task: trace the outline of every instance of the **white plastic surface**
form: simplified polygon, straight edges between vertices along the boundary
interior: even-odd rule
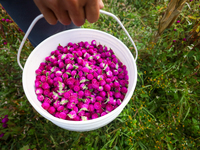
[[[64,31],[52,36],[48,38],[42,42],[32,51],[27,60],[24,67],[23,72],[22,80],[23,84],[23,88],[28,100],[37,112],[44,117],[49,120],[56,125],[64,129],[75,131],[88,131],[96,129],[106,125],[112,121],[118,116],[129,101],[135,89],[137,80],[137,69],[135,60],[129,49],[120,40],[113,36],[107,33],[98,30],[90,29],[71,29],[73,30]],[[53,116],[41,107],[41,102],[39,102],[35,93],[35,84],[34,84],[36,77],[35,71],[39,66],[41,62],[45,61],[45,57],[49,56],[51,52],[56,49],[59,44],[63,46],[67,45],[68,42],[77,43],[81,41],[86,41],[91,42],[92,40],[96,40],[98,44],[106,45],[107,47],[112,49],[117,57],[123,62],[127,67],[129,78],[129,84],[128,91],[122,104],[114,110],[108,114],[102,117],[96,119],[85,121],[70,121],[57,118]]]

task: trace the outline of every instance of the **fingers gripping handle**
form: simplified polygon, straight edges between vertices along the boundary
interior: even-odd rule
[[[29,27],[26,33],[25,32],[25,36],[24,36],[19,48],[17,56],[17,60],[18,64],[23,71],[23,68],[20,62],[20,57],[21,51],[26,40],[32,29],[39,19],[40,20],[42,17],[43,19],[43,14],[41,14],[37,16],[33,21]],[[134,42],[129,34],[121,22],[114,14],[107,12],[103,10],[100,10],[100,13],[105,14],[114,18],[120,25],[130,40],[133,45],[136,52],[135,61],[137,60],[138,55],[138,51]]]

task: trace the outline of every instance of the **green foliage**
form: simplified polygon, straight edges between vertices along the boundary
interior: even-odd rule
[[[40,150],[62,149],[81,150],[94,150],[98,149],[103,150],[111,149],[115,150],[128,149],[126,150],[149,149],[199,149],[200,145],[200,112],[200,83],[200,51],[199,47],[195,47],[197,40],[192,43],[188,36],[192,30],[195,23],[199,21],[199,2],[195,1],[189,2],[191,10],[186,4],[181,15],[176,19],[182,21],[179,23],[174,23],[171,28],[167,29],[156,43],[154,41],[154,35],[157,30],[158,22],[167,5],[167,1],[112,0],[114,1],[105,1],[105,5],[104,10],[108,11],[116,15],[122,22],[135,42],[139,52],[139,56],[137,61],[138,73],[138,79],[136,88],[130,101],[119,116],[113,121],[107,125],[97,130],[85,132],[75,132],[62,129],[58,127],[38,114],[31,105],[24,94],[22,84],[22,72],[17,64],[16,57],[18,47],[24,35],[18,28],[15,23],[8,23],[1,21],[0,54],[0,116],[9,115],[8,128],[4,128],[0,127],[0,131],[5,133],[0,142],[1,149],[18,149],[23,150],[27,149]],[[124,32],[114,19],[101,14],[99,19],[96,23],[90,24],[86,22],[83,27],[95,29],[103,31],[115,36],[127,45],[135,57],[135,52],[133,47]],[[22,51],[21,61],[23,65],[33,48],[28,40],[25,45]],[[0,19],[6,18],[10,19],[5,10],[1,10]],[[188,39],[183,42],[183,38]]]

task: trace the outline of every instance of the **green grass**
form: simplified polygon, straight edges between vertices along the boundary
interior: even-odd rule
[[[189,40],[185,41],[182,40],[192,31],[193,25],[199,21],[199,1],[188,2],[191,7],[191,11],[186,5],[181,14],[177,19],[181,21],[179,24],[175,23],[168,29],[162,35],[156,43],[154,37],[157,30],[159,20],[166,7],[168,2],[163,1],[115,0],[110,1],[104,0],[105,5],[104,10],[108,11],[116,15],[120,19],[135,42],[139,52],[139,56],[137,61],[138,73],[138,79],[136,88],[130,101],[119,116],[109,124],[97,130],[86,132],[76,132],[64,130],[58,127],[38,114],[28,101],[23,91],[22,82],[22,72],[18,65],[16,60],[18,47],[24,35],[18,28],[15,23],[7,23],[1,21],[0,54],[0,116],[9,115],[8,129],[0,127],[0,131],[6,133],[0,140],[0,145],[1,149],[21,150],[34,149],[42,150],[61,149],[69,149],[74,150],[79,149],[94,150],[99,149],[104,150],[111,149],[115,150],[162,149],[186,149],[195,150],[200,148],[200,70],[200,48],[192,46],[197,44],[197,40],[193,42]],[[86,22],[83,27],[95,29],[103,31],[115,36],[128,46],[135,57],[135,52],[133,47],[125,34],[115,20],[102,14],[97,22],[92,24]],[[33,48],[30,43],[27,41],[22,51],[21,61],[23,65]],[[9,17],[5,11],[0,9],[0,19]],[[188,21],[194,24],[190,25],[189,26]],[[6,41],[7,45],[2,44]],[[195,38],[199,39],[199,35]]]

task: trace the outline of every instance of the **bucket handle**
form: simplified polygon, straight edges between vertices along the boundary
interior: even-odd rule
[[[43,14],[41,14],[37,16],[32,22],[24,36],[20,45],[17,56],[17,61],[19,66],[23,71],[23,68],[20,62],[20,56],[22,48],[32,29],[37,22],[39,20],[44,17]],[[136,46],[134,42],[129,34],[119,19],[113,14],[103,10],[100,10],[100,13],[105,14],[114,18],[120,25],[130,40],[133,45],[136,52],[135,61],[137,60],[138,56],[138,51]]]

